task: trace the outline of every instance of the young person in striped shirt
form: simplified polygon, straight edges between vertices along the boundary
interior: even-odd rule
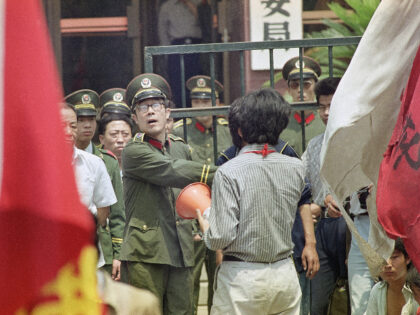
[[[209,211],[209,222],[197,213],[206,245],[213,250],[222,249],[224,257],[217,278],[217,284],[211,314],[299,314],[301,294],[298,278],[291,256],[293,247],[291,232],[298,203],[305,187],[304,168],[301,160],[277,153],[274,147],[282,130],[287,126],[290,113],[290,107],[280,94],[272,89],[263,89],[247,95],[233,104],[230,111],[238,110],[239,115],[229,115],[229,123],[237,124],[242,143],[238,156],[222,165],[217,171],[212,185],[212,205]],[[314,277],[320,267],[315,245],[315,239],[312,218],[309,205],[305,204],[300,209],[305,235],[305,246],[302,253],[303,264],[309,278]]]

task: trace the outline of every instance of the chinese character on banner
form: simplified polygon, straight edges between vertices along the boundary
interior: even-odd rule
[[[251,42],[277,40],[302,39],[303,30],[302,23],[302,0],[249,0],[250,12],[250,38]],[[269,70],[269,50],[255,50],[251,52],[251,66],[252,70]],[[274,69],[281,69],[284,63],[289,59],[299,54],[298,48],[294,49],[276,49],[273,54],[274,60]]]

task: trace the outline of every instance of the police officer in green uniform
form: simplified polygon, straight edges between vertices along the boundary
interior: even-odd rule
[[[200,116],[186,119],[187,129],[187,142],[192,148],[192,157],[194,161],[204,162],[214,164],[213,136],[214,132],[213,127],[213,116]],[[212,107],[211,94],[211,84],[210,77],[201,75],[191,77],[186,83],[186,86],[190,91],[191,104],[192,108]],[[217,156],[226,149],[232,145],[232,143],[227,120],[223,118],[217,118]],[[172,133],[177,136],[184,138],[184,120],[179,120],[174,125]],[[215,79],[215,87],[216,105],[219,105],[219,95],[223,90],[223,86]]]
[[[123,281],[140,288],[148,289],[158,297],[164,314],[192,314],[192,296],[193,280],[192,275],[194,262],[193,251],[193,232],[192,221],[180,219],[175,210],[175,202],[180,189],[193,182],[211,183],[216,169],[215,167],[201,163],[191,161],[190,149],[181,138],[166,133],[166,124],[170,114],[168,99],[171,95],[170,88],[165,79],[158,75],[147,73],[138,76],[131,81],[127,87],[127,101],[132,107],[133,117],[141,132],[136,134],[123,150],[122,164],[127,220],[121,254],[122,258],[122,271]]]
[[[192,148],[192,159],[195,161],[214,164],[214,154],[213,139],[214,135],[213,128],[213,116],[201,116],[193,118],[186,118],[187,130],[187,139],[188,143]],[[205,263],[208,281],[208,296],[207,298],[208,310],[210,310],[212,304],[214,275],[216,267],[216,255],[214,251],[208,249],[200,237],[196,237],[196,242],[194,243],[195,253],[194,280],[194,311],[197,312],[200,287],[200,280],[203,264]],[[191,104],[192,108],[211,107],[212,103],[211,78],[203,75],[196,75],[187,80],[186,85],[190,92]],[[217,118],[217,145],[218,155],[232,145],[232,142],[227,120],[223,118]],[[184,121],[180,120],[174,124],[173,133],[175,135],[184,138]],[[222,84],[215,80],[215,89],[216,105],[219,105],[219,95],[223,90]]]
[[[122,150],[134,134],[134,123],[131,117],[131,111],[125,100],[125,89],[117,88],[105,90],[100,96],[101,114],[101,118],[98,123],[98,129],[97,131],[101,145],[100,148],[111,151],[116,156],[121,170],[121,158]]]
[[[96,119],[97,111],[96,109],[99,104],[99,95],[94,91],[87,89],[82,89],[74,92],[65,97],[65,101],[75,107],[78,120],[78,127],[76,141],[76,147],[89,152],[98,156],[103,160],[105,164],[112,183],[117,200],[115,204],[110,207],[109,224],[104,228],[98,224],[97,230],[99,241],[104,255],[105,263],[104,269],[110,274],[114,280],[120,280],[121,275],[120,270],[120,252],[125,222],[125,213],[123,197],[122,181],[118,162],[116,158],[110,151],[99,149],[91,142],[96,128]]]
[[[315,84],[321,74],[321,69],[318,63],[310,57],[303,56],[302,66],[303,86],[303,101],[315,101],[315,95],[314,90]],[[302,119],[300,111],[294,111],[291,115],[287,128],[281,133],[280,137],[285,141],[301,156],[304,150],[302,146]],[[300,95],[300,70],[299,57],[294,57],[286,62],[282,70],[283,78],[287,81],[289,93],[292,97],[293,102],[298,102],[302,101]],[[304,113],[305,139],[305,148],[310,140],[314,137],[324,132],[325,126],[320,118],[318,113],[310,110],[305,110]]]

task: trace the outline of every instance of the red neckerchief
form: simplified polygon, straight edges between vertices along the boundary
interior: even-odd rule
[[[305,125],[307,125],[311,123],[315,118],[315,117],[314,113],[312,113],[307,117],[305,119]],[[301,123],[301,117],[300,113],[296,112],[295,111],[294,118],[300,125]]]
[[[202,133],[204,133],[206,129],[202,124],[197,121],[195,124],[195,127]]]
[[[258,150],[245,152],[245,153],[249,153],[262,154],[263,157],[265,157],[269,154],[277,151],[273,150],[268,150],[268,145],[269,144],[265,143],[263,148],[262,150]]]

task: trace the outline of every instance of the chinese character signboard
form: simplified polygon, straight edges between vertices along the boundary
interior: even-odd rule
[[[249,0],[250,8],[250,40],[254,42],[258,41],[279,40],[302,39],[302,0]],[[252,70],[265,70],[269,69],[269,50],[255,50],[251,52],[251,66]],[[294,48],[292,49],[276,49],[273,54],[274,60],[274,67],[279,70],[287,60],[299,54],[298,49]]]

